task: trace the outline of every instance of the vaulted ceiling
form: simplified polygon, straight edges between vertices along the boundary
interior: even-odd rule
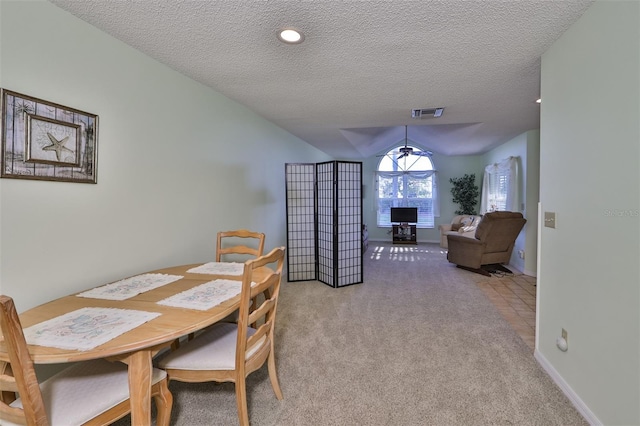
[[[407,125],[409,143],[444,155],[480,154],[526,131],[539,128],[540,66],[540,56],[592,4],[593,0],[462,1],[458,0],[353,0],[301,1],[279,0],[144,0],[140,1],[70,0],[50,0],[53,3],[138,50],[238,102],[337,159],[364,159],[403,142]],[[302,44],[286,45],[277,39],[276,30],[292,26],[303,32],[305,38]],[[445,108],[441,117],[412,118],[412,109]]]

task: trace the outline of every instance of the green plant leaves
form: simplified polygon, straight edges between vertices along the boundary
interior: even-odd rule
[[[452,185],[451,192],[453,196],[453,202],[460,205],[460,209],[454,212],[459,215],[462,214],[476,215],[476,211],[475,208],[479,194],[479,187],[475,183],[475,174],[466,174],[462,177],[458,178],[450,178],[450,182]]]

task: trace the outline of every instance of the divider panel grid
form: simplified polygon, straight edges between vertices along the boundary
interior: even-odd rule
[[[318,239],[317,243],[318,251],[318,280],[335,287],[334,282],[335,262],[336,262],[334,246],[334,226],[335,222],[334,215],[335,207],[334,197],[335,193],[334,188],[334,162],[317,164],[316,173],[317,177],[318,229],[317,235]]]
[[[287,271],[288,281],[316,280],[316,275],[315,212],[315,164],[310,164],[285,164],[286,188],[287,230]]]
[[[361,174],[362,163],[350,162],[337,162],[337,169],[337,254],[338,258],[337,267],[337,287],[363,282],[362,245],[362,181]]]

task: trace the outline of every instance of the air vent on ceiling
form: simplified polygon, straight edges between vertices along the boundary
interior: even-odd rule
[[[444,107],[438,107],[440,108],[418,109],[413,109],[412,112],[412,118],[417,119],[425,117],[431,116],[436,118],[441,116],[444,110]]]

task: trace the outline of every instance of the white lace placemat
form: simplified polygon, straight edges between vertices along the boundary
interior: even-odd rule
[[[165,285],[183,278],[184,276],[164,274],[142,274],[92,289],[77,295],[77,296],[91,298],[117,300],[124,300],[135,296],[139,294]]]
[[[194,273],[206,274],[225,275],[242,275],[244,270],[244,264],[236,262],[210,262],[188,270],[187,272]]]
[[[28,344],[75,350],[90,350],[114,338],[147,322],[162,314],[159,313],[124,309],[110,308],[85,307],[43,322],[24,329],[25,338]]]
[[[163,305],[190,309],[203,310],[207,310],[224,302],[240,294],[242,283],[238,281],[220,279],[208,282],[160,301],[156,303]]]

